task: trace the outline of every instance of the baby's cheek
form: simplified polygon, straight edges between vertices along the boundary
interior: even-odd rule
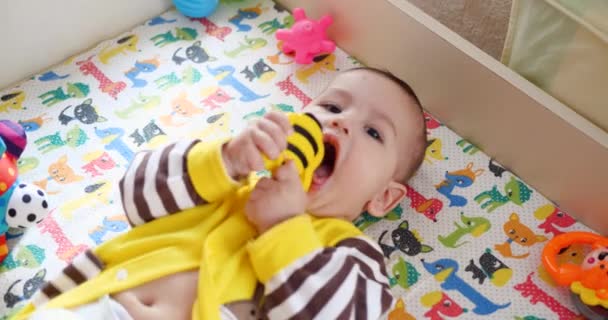
[[[380,172],[379,171],[383,170],[378,162],[373,161],[373,157],[365,157],[361,156],[352,160],[350,165],[345,173],[346,177],[350,180],[351,183],[355,183],[350,187],[352,188],[363,189],[375,186],[376,185],[376,181]]]

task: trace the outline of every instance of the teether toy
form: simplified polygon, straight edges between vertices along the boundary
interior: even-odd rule
[[[324,156],[324,152],[323,135],[320,124],[316,118],[310,114],[290,113],[288,118],[294,129],[294,133],[287,138],[288,146],[276,159],[271,160],[265,157],[264,159],[266,169],[272,171],[280,166],[288,159],[293,160],[300,175],[304,190],[308,190],[311,184],[314,172],[321,163]]]

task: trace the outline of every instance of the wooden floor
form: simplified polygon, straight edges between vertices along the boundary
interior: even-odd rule
[[[484,51],[495,58],[499,60],[507,31],[511,5],[511,0],[408,0],[412,3]]]

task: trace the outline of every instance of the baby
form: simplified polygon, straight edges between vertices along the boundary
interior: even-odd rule
[[[61,274],[47,283],[20,316],[61,310],[93,320],[105,311],[109,319],[287,319],[338,319],[355,318],[376,319],[389,310],[393,299],[390,292],[382,253],[374,242],[361,233],[352,223],[364,210],[377,218],[394,208],[406,194],[405,184],[421,164],[426,144],[425,125],[420,103],[410,87],[389,73],[369,68],[356,68],[341,73],[304,110],[319,119],[323,129],[325,150],[323,162],[315,172],[310,190],[304,191],[294,164],[287,162],[276,170],[271,178],[254,179],[251,173],[263,169],[263,155],[275,159],[287,146],[286,140],[292,129],[284,113],[270,113],[227,142],[207,143],[184,141],[157,150],[138,153],[120,183],[123,206],[133,229],[74,260]]]

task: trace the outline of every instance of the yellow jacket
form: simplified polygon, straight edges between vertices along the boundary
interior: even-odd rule
[[[94,301],[103,295],[119,292],[171,274],[199,268],[198,296],[193,309],[193,319],[219,319],[220,306],[229,302],[252,299],[257,283],[266,284],[266,293],[272,303],[273,288],[282,290],[290,280],[284,273],[309,275],[312,271],[304,269],[303,261],[313,262],[317,259],[326,259],[328,267],[332,262],[339,266],[353,262],[347,271],[365,264],[373,273],[372,277],[366,272],[366,279],[382,287],[382,294],[376,298],[384,313],[393,299],[387,298],[388,285],[381,254],[375,244],[360,236],[361,232],[349,222],[330,218],[319,219],[306,214],[299,215],[276,226],[259,236],[244,214],[244,204],[255,180],[242,184],[236,183],[226,174],[221,155],[221,144],[206,144],[195,141],[184,141],[158,150],[138,153],[120,183],[121,196],[127,216],[135,228],[99,246],[66,268],[78,269],[83,279],[66,277],[66,271],[49,281],[26,307],[15,317],[22,320],[37,307],[56,308],[71,308]],[[277,299],[276,318],[299,315],[303,317],[307,308],[289,311],[284,302],[285,296]],[[286,299],[314,299],[314,290],[308,293],[296,293],[295,288]],[[324,281],[336,280],[329,275]],[[317,276],[324,277],[320,270]]]

